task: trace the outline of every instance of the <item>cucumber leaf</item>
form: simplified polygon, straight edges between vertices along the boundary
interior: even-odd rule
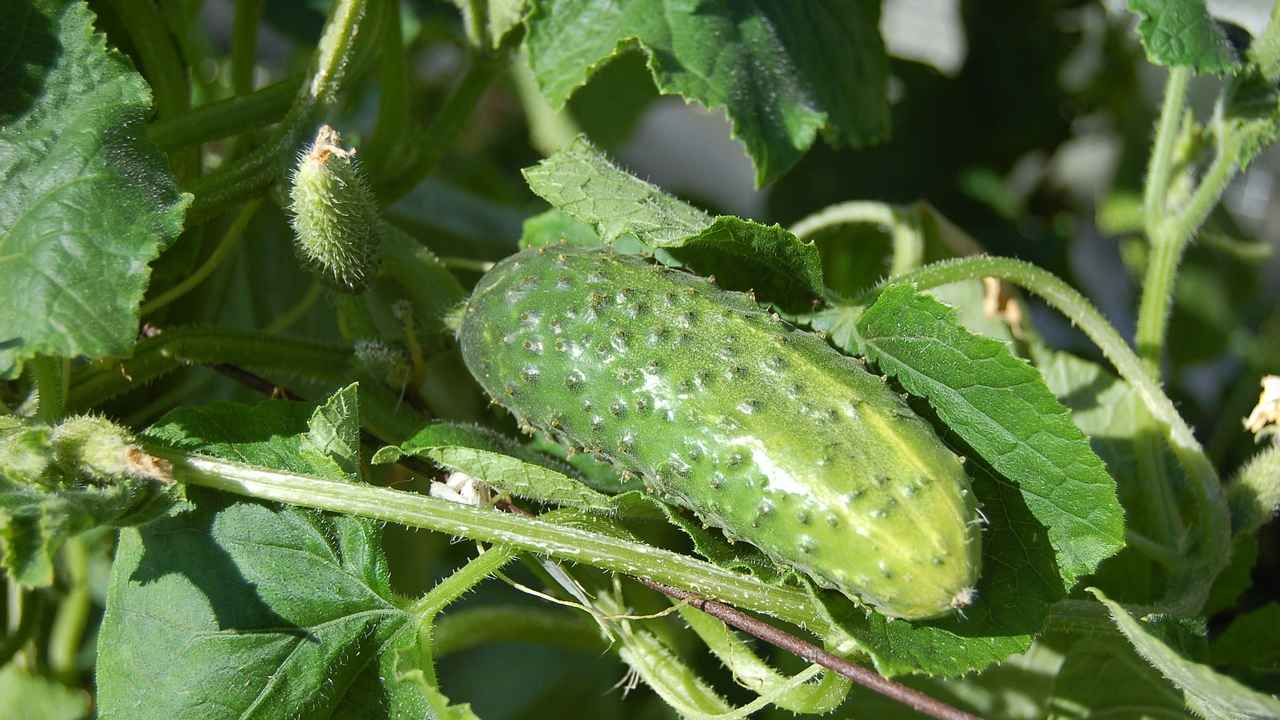
[[[105,717],[170,718],[425,717],[430,699],[414,660],[418,651],[417,619],[391,590],[378,522],[232,498],[228,495],[192,489],[192,510],[122,533],[112,573],[99,645],[98,682],[100,713]],[[358,427],[353,388],[345,389],[320,408],[276,400],[253,406],[225,403],[178,409],[147,433],[152,440],[239,462],[355,483],[345,442]]]
[[[1237,616],[1212,643],[1210,656],[1213,665],[1226,667],[1236,670],[1257,670],[1267,672],[1275,679],[1280,679],[1280,603],[1272,602]]]
[[[1238,145],[1239,161],[1242,167],[1246,166],[1260,153],[1280,138],[1280,7],[1273,7],[1271,18],[1262,35],[1253,41],[1247,54],[1247,63],[1241,72],[1229,82],[1223,122]]]
[[[1055,638],[1065,645],[1065,657],[1053,684],[1053,690],[1044,716],[1052,720],[1074,720],[1091,717],[1182,718],[1187,716],[1182,694],[1137,653],[1122,636],[1113,633]]]
[[[1091,589],[1092,593],[1106,606],[1118,628],[1140,655],[1183,692],[1188,707],[1209,720],[1241,720],[1280,716],[1280,698],[1255,691],[1232,678],[1218,673],[1206,665],[1190,660],[1167,643],[1150,623],[1140,622],[1119,604],[1109,599],[1099,590]]]
[[[567,147],[523,171],[526,181],[533,192],[574,219],[593,226],[605,244],[613,244],[625,235],[631,235],[646,245],[654,248],[678,246],[684,238],[698,234],[711,225],[712,217],[693,206],[669,195],[656,186],[632,175],[613,163],[583,136],[579,136]]]
[[[622,52],[637,46],[645,55],[656,86],[663,94],[676,94],[710,109],[723,109],[756,168],[756,181],[763,186],[793,167],[822,131],[828,142],[861,146],[881,141],[888,130],[887,57],[878,31],[879,3],[873,1],[781,3],[760,2],[703,3],[686,0],[628,0],[602,5],[592,0],[532,1],[525,42],[533,72],[546,98],[558,108],[597,71]]]
[[[95,358],[127,354],[137,337],[138,307],[148,283],[148,264],[179,234],[190,195],[181,194],[161,155],[143,136],[144,122],[151,110],[151,93],[144,79],[93,30],[93,16],[84,1],[26,0],[6,8],[6,31],[0,35],[0,86],[6,88],[0,100],[0,308],[0,378],[15,377],[24,362],[37,354]]]
[[[1225,74],[1235,71],[1239,63],[1236,53],[1223,31],[1210,15],[1204,0],[1128,0],[1129,9],[1141,17],[1137,30],[1148,59],[1155,64],[1170,66],[1187,66],[1199,73]]]
[[[859,320],[858,327],[868,357],[885,372],[897,378],[910,393],[928,399],[942,420],[1000,473],[1018,487],[1033,515],[1046,527],[1064,580],[1070,586],[1124,546],[1124,515],[1116,494],[1116,484],[1084,435],[1072,422],[1069,412],[1046,387],[1039,373],[998,341],[970,333],[959,325],[952,310],[930,297],[900,285],[887,288]]]
[[[566,148],[523,172],[530,188],[569,218],[556,215],[540,216],[526,225],[522,246],[540,246],[564,240],[572,244],[613,246],[620,251],[653,255],[666,264],[686,266],[698,273],[716,276],[718,286],[733,290],[755,290],[762,299],[793,312],[810,309],[812,300],[823,295],[822,259],[812,241],[802,241],[778,225],[768,226],[732,216],[712,217],[619,168],[581,136]],[[583,225],[594,228],[598,240],[589,235]]]

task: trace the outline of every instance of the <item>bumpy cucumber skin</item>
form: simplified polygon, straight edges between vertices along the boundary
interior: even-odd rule
[[[943,615],[970,602],[980,567],[980,538],[975,501],[959,458],[945,448],[932,429],[877,377],[812,334],[791,328],[742,294],[720,290],[707,280],[611,252],[563,247],[525,251],[502,261],[478,283],[464,314],[459,336],[467,366],[488,392],[523,424],[547,431],[563,443],[585,449],[641,476],[651,493],[695,512],[703,521],[756,545],[776,560],[805,571],[819,583],[871,604],[884,615],[918,620]]]

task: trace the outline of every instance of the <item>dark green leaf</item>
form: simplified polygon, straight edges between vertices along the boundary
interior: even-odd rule
[[[626,48],[637,47],[647,55],[649,68],[661,93],[679,95],[713,109],[723,108],[755,164],[759,185],[773,180],[796,163],[821,131],[830,141],[863,146],[880,140],[888,130],[887,61],[878,30],[878,2],[732,3],[694,3],[683,0],[633,0],[605,5],[586,0],[550,1],[533,2],[526,41],[532,69],[549,101],[559,106],[599,68]]]
[[[1141,17],[1138,27],[1138,32],[1149,60],[1154,63],[1169,66],[1187,66],[1199,73],[1225,74],[1235,70],[1240,62],[1226,35],[1210,15],[1204,0],[1128,0],[1129,9]]]
[[[1061,641],[1065,646],[1065,659],[1054,682],[1047,715],[1052,720],[1078,720],[1084,718],[1124,717],[1145,720],[1159,720],[1188,717],[1182,695],[1154,668],[1133,650],[1124,638],[1115,634],[1072,636]]]
[[[121,534],[101,632],[98,671],[99,704],[104,717],[171,718],[425,717],[428,699],[412,659],[418,624],[391,590],[376,522],[245,501],[210,492],[191,493],[194,509]],[[275,400],[255,406],[216,404],[171,412],[150,434],[150,438],[192,451],[260,466],[349,481],[345,445],[325,440],[348,435],[353,419],[348,388],[320,409]],[[335,451],[325,456],[315,451],[323,447]]]
[[[669,248],[670,254],[679,261],[703,274],[714,275],[719,286],[730,290],[754,290],[762,297],[790,311],[809,309],[811,301],[823,294],[823,280],[821,260],[813,243],[800,241],[788,231],[777,225],[767,226],[730,216],[719,216],[705,231],[684,240],[679,247]]]
[[[589,236],[585,229],[558,216],[545,214],[526,227],[524,246],[568,239],[572,242],[592,245],[602,242],[625,252],[643,251],[633,245],[637,241],[665,262],[684,265],[703,275],[715,275],[720,286],[736,290],[755,289],[761,298],[794,312],[809,309],[809,302],[823,292],[822,261],[813,242],[803,242],[779,225],[767,226],[734,217],[722,216],[713,218],[617,167],[581,137],[568,147],[524,172],[531,189],[575,221],[594,227],[599,239]]]
[[[1257,609],[1236,617],[1226,629],[1211,645],[1211,656],[1212,664],[1242,669],[1264,669],[1275,673],[1280,671],[1280,603],[1272,602]]]
[[[1048,530],[1064,580],[1070,585],[1124,546],[1124,515],[1116,496],[1115,483],[1085,437],[1071,421],[1070,413],[1048,390],[1038,372],[1000,342],[970,333],[957,324],[953,310],[907,286],[888,287],[863,315],[858,325],[868,357],[915,395],[927,398],[945,423],[1022,492],[1032,512]]]
[[[97,357],[126,354],[137,336],[138,307],[148,282],[148,265],[179,232],[190,196],[180,194],[159,153],[140,135],[152,101],[149,88],[123,57],[107,48],[104,37],[93,32],[93,17],[84,2],[24,1],[6,8],[6,29],[0,36],[5,91],[0,99],[0,308],[0,377],[13,377],[23,362],[37,354]]]

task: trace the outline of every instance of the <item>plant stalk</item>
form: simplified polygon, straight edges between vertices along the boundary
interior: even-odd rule
[[[245,496],[371,518],[512,547],[521,550],[587,564],[696,591],[702,595],[722,599],[822,633],[829,628],[806,594],[798,590],[772,586],[750,577],[678,553],[574,527],[472,507],[407,492],[327,480],[202,457],[152,443],[147,451],[171,463],[173,480]]]

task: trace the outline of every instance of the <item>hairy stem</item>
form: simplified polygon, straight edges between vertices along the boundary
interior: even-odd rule
[[[399,0],[382,0],[387,6],[380,40],[379,73],[380,94],[377,118],[370,138],[363,149],[364,160],[370,177],[381,177],[385,176],[408,129],[410,116],[410,79],[407,54],[403,44],[401,19],[399,9]]]
[[[88,547],[84,537],[74,537],[67,540],[62,551],[71,586],[59,605],[54,620],[49,641],[48,661],[53,672],[60,677],[72,679],[76,676],[76,661],[88,623],[92,604],[89,586],[89,560]]]
[[[11,578],[6,578],[6,604],[8,613],[6,634],[0,638],[0,667],[4,667],[26,647],[35,630],[40,624],[43,614],[43,602],[39,591],[23,588]]]
[[[898,701],[927,716],[941,720],[978,720],[975,716],[950,706],[919,691],[891,681],[873,670],[848,661],[723,603],[703,598],[689,592],[648,580],[641,580],[645,585],[672,598],[686,602],[693,607],[755,637],[782,648],[809,662],[820,665],[880,694]]]
[[[69,388],[69,361],[62,358],[41,355],[34,358],[30,363],[32,374],[38,393],[39,402],[37,411],[39,419],[48,424],[56,424],[66,412]]]
[[[583,563],[692,590],[706,596],[730,600],[747,608],[822,632],[827,626],[808,596],[802,591],[768,585],[758,580],[684,555],[644,544],[552,522],[467,506],[416,494],[363,485],[359,485],[270,470],[201,457],[162,446],[150,446],[150,452],[172,463],[173,480],[246,496],[377,519],[503,545],[530,552]]]
[[[231,45],[230,77],[233,92],[237,95],[245,95],[252,92],[254,83],[254,71],[256,63],[258,27],[264,0],[235,0]]]
[[[291,327],[302,318],[320,297],[324,289],[324,285],[317,279],[313,279],[302,297],[294,304],[281,313],[264,329],[265,333],[273,335],[283,332]]]
[[[1136,344],[1151,373],[1158,379],[1160,362],[1165,342],[1177,270],[1188,244],[1216,205],[1238,168],[1238,154],[1236,140],[1229,138],[1219,146],[1214,159],[1185,207],[1170,218],[1149,218],[1147,232],[1152,248],[1145,275],[1135,338]]]
[[[147,128],[147,137],[162,149],[167,150],[206,142],[258,129],[282,119],[287,113],[305,76],[299,72],[250,93],[202,105],[178,118],[158,120]]]
[[[1182,122],[1187,90],[1192,73],[1189,67],[1175,67],[1170,69],[1166,82],[1164,99],[1151,155],[1149,161],[1144,192],[1144,218],[1147,228],[1153,228],[1162,221],[1174,162],[1174,151]]]
[[[498,605],[456,610],[441,618],[434,628],[434,653],[439,657],[496,642],[518,642],[533,643],[598,654],[608,648],[596,624],[582,614],[572,614],[566,611],[520,605]]]

